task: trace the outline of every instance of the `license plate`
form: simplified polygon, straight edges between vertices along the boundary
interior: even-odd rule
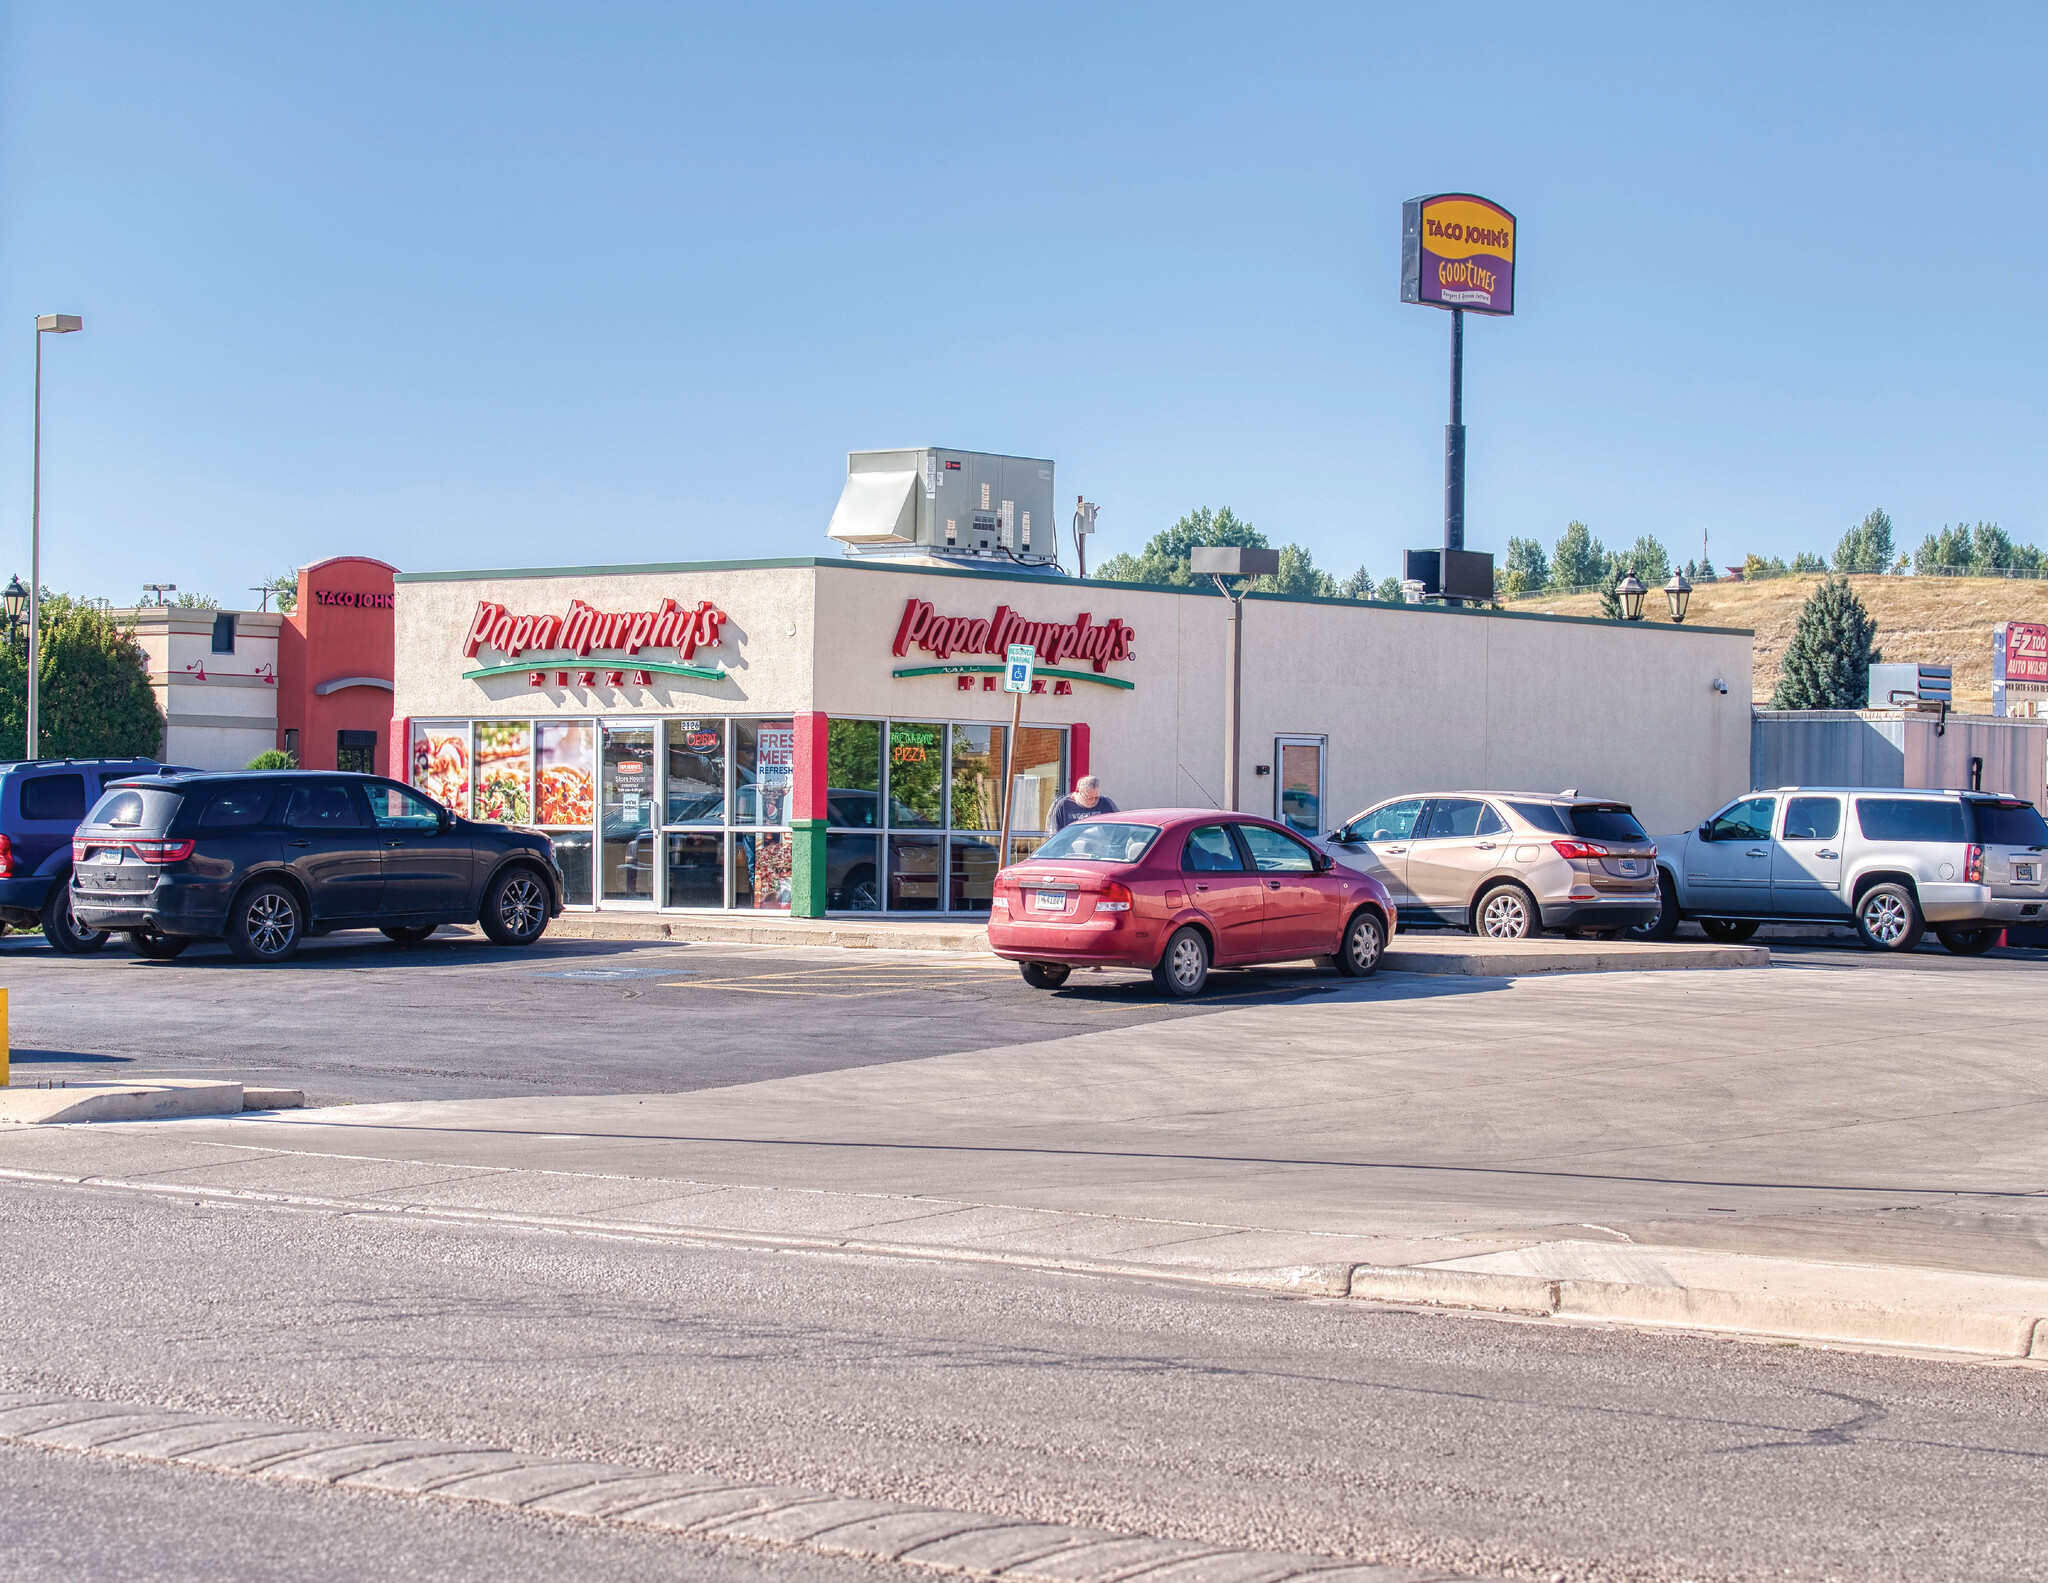
[[[2037,878],[2037,865],[2032,862],[2014,862],[2011,866],[2011,879],[2017,883],[2034,883]]]
[[[1037,911],[1064,912],[1067,908],[1066,894],[1062,892],[1041,890],[1034,893],[1034,906]]]
[[[1638,866],[1636,860],[1628,859],[1622,859],[1619,864],[1622,874],[1633,875],[1638,872]]]

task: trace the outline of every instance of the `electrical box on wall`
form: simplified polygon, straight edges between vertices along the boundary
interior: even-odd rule
[[[908,554],[1048,566],[1058,561],[1059,538],[1054,516],[1054,463],[1049,460],[927,448],[848,453],[848,477],[827,532],[854,554]]]

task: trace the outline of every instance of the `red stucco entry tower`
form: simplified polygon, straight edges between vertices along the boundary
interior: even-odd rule
[[[392,566],[367,557],[340,556],[307,566],[299,571],[297,605],[279,630],[279,747],[294,753],[301,767],[315,769],[351,768],[382,773],[389,757],[395,651]]]

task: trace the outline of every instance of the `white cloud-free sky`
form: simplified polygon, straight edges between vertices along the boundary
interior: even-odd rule
[[[1825,550],[1873,505],[1890,509],[1906,547],[1947,520],[1992,518],[2022,540],[2045,541],[2040,82],[2048,13],[2036,7],[1019,5],[238,4],[15,0],[0,29],[0,572],[26,571],[33,315],[80,312],[87,329],[45,347],[45,581],[126,602],[159,579],[236,604],[260,578],[330,553],[369,552],[411,570],[822,553],[847,449],[924,443],[1054,457],[1060,491],[1102,503],[1096,556],[1135,546],[1193,506],[1226,506],[1337,571],[1395,572],[1401,548],[1439,538],[1448,316],[1398,303],[1399,204],[1425,191],[1479,191],[1522,220],[1516,318],[1468,321],[1469,543],[1490,550],[1582,517],[1609,544],[1653,532],[1684,556]]]

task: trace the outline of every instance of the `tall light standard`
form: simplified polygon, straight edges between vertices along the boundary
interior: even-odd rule
[[[39,742],[39,686],[38,667],[40,656],[39,610],[40,604],[39,529],[40,507],[40,430],[42,339],[45,334],[70,334],[83,328],[81,316],[53,313],[37,317],[33,430],[31,575],[28,592],[28,629],[25,758],[37,758]]]
[[[1209,573],[1229,603],[1225,708],[1225,776],[1224,809],[1238,812],[1239,797],[1242,628],[1242,602],[1250,587],[1250,580],[1260,575],[1276,575],[1279,570],[1279,551],[1269,549],[1206,546],[1192,549],[1191,570],[1197,574]],[[1223,580],[1227,577],[1242,578],[1235,590]]]

